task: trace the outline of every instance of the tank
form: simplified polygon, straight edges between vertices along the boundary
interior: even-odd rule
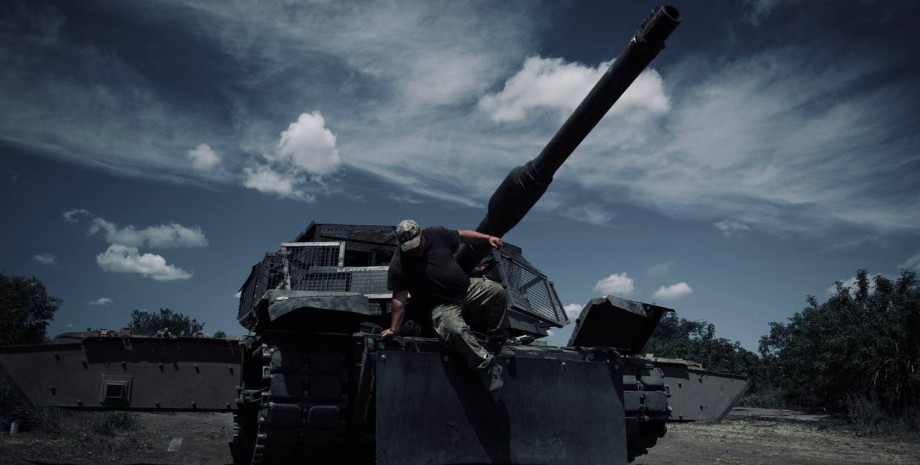
[[[721,418],[747,387],[746,378],[709,372],[689,362],[643,357],[642,349],[667,308],[610,296],[591,300],[581,312],[570,340],[564,347],[550,347],[540,340],[549,330],[570,324],[550,278],[526,259],[523,251],[509,242],[497,250],[461,247],[455,257],[468,274],[499,281],[506,290],[506,311],[501,325],[517,342],[488,345],[505,368],[505,385],[498,395],[490,394],[463,361],[438,343],[424,310],[409,303],[403,333],[386,343],[378,335],[389,323],[390,292],[386,288],[388,264],[396,249],[395,226],[311,223],[306,229],[255,264],[241,289],[237,319],[252,334],[243,340],[136,336],[122,332],[97,331],[63,334],[47,345],[2,348],[0,355],[1,372],[35,405],[78,409],[233,412],[235,424],[230,450],[235,464],[342,463],[415,464],[524,463],[537,464],[624,464],[647,452],[666,433],[666,422]],[[522,219],[551,184],[554,173],[660,50],[681,19],[676,9],[666,6],[655,9],[598,83],[537,157],[512,170],[494,193],[477,231],[502,237]]]

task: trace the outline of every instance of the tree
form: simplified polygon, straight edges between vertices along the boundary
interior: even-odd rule
[[[227,333],[221,330],[219,330],[215,332],[212,337],[215,338],[226,338],[228,337]]]
[[[48,295],[44,284],[36,278],[25,278],[17,276],[8,277],[0,273],[0,345],[35,344],[47,341],[46,331],[48,324],[61,304],[61,300]]]
[[[915,273],[904,270],[895,282],[883,276],[870,277],[866,270],[858,270],[853,289],[836,282],[836,292],[823,304],[811,295],[807,299],[808,306],[791,317],[787,323],[771,323],[770,333],[760,339],[760,351],[770,378],[783,389],[786,399],[795,406],[842,412],[854,401],[873,403],[889,414],[900,415],[920,406],[920,284]]]
[[[177,312],[174,312],[168,308],[161,308],[158,313],[139,310],[133,310],[131,314],[131,321],[127,327],[132,333],[142,335],[157,335],[158,331],[168,329],[170,333],[175,336],[191,336],[203,331],[204,323],[200,323],[196,320]]]
[[[733,374],[752,374],[759,370],[759,360],[756,354],[743,348],[737,340],[733,342],[723,338],[716,338],[714,325],[705,321],[693,321],[677,317],[675,313],[665,313],[645,347],[645,352],[652,353],[659,357],[684,359],[702,364],[706,369]]]

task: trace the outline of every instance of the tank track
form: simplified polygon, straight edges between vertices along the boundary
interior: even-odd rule
[[[650,448],[656,445],[658,439],[664,436],[667,430],[666,423],[670,416],[670,410],[668,399],[670,395],[668,388],[664,383],[664,379],[662,371],[646,360],[639,358],[625,358],[621,364],[623,371],[623,396],[626,419],[627,439],[627,458],[630,463],[637,457],[646,454]]]
[[[349,382],[349,355],[347,338],[335,337],[328,340],[301,343],[264,339],[250,351],[250,367],[243,367],[244,377],[238,402],[239,410],[235,417],[236,425],[231,447],[236,465],[277,465],[293,463],[335,463],[347,461],[349,455],[345,453]]]

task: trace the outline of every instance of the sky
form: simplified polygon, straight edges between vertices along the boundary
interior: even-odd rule
[[[62,302],[48,333],[126,326],[131,311],[170,308],[205,322],[205,332],[246,333],[237,322],[237,292],[260,257],[296,237],[309,223],[395,224],[406,217],[455,229],[475,228],[492,191],[510,169],[536,156],[629,40],[656,2],[562,1],[545,2],[149,0],[145,2],[0,0],[0,217],[0,273],[36,277]],[[550,277],[572,320],[590,299],[610,294],[673,308],[681,318],[713,322],[718,334],[753,350],[772,322],[783,322],[805,306],[806,295],[826,299],[835,281],[848,282],[859,269],[894,278],[903,269],[920,270],[920,71],[920,5],[911,1],[674,1],[684,18],[664,49],[562,167],[544,198],[504,239],[523,248],[526,258]],[[549,344],[565,344],[574,325],[552,331]]]

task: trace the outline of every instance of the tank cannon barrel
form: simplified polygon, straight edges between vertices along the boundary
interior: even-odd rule
[[[672,6],[661,6],[654,10],[607,71],[547,144],[538,156],[523,165],[512,169],[490,198],[487,212],[476,230],[482,233],[502,237],[519,222],[543,195],[553,179],[553,175],[657,54],[664,48],[666,39],[680,22],[680,13]],[[456,258],[463,269],[468,272],[489,252],[464,245],[458,252]]]

